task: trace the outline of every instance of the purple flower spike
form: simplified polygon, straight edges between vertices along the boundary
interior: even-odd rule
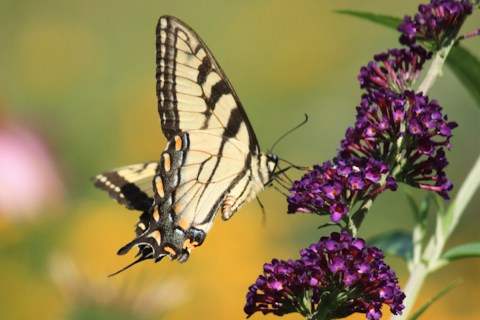
[[[374,61],[370,62],[366,67],[362,67],[358,79],[362,88],[364,88],[368,91],[372,91],[382,89],[388,89],[395,92],[400,93],[405,90],[411,90],[419,76],[425,62],[431,58],[431,53],[420,47],[417,46],[410,49],[396,49],[390,50],[386,53],[382,53],[374,56]]]
[[[444,198],[448,199],[448,192],[453,188],[450,182],[445,176],[444,170],[448,163],[445,156],[444,148],[450,148],[450,139],[452,135],[452,130],[458,125],[454,122],[449,122],[447,116],[442,116],[442,109],[436,100],[429,101],[428,97],[409,91],[399,94],[393,92],[389,90],[378,90],[364,95],[361,104],[357,108],[357,121],[353,127],[348,129],[344,139],[341,143],[340,157],[351,162],[355,159],[368,159],[368,163],[357,165],[364,174],[364,178],[372,183],[377,183],[387,173],[385,189],[395,190],[397,186],[396,181],[402,181],[416,187],[436,192]],[[375,137],[365,132],[370,128],[376,128]],[[389,176],[388,171],[396,173],[394,177]],[[355,179],[350,175],[350,181]]]
[[[397,27],[402,34],[399,42],[412,48],[416,47],[418,42],[425,46],[431,51],[440,49],[454,39],[465,19],[467,15],[472,14],[472,4],[467,0],[431,0],[430,4],[426,5],[419,5],[418,12],[413,18],[405,15],[404,22]]]
[[[380,319],[382,315],[381,310],[383,304],[387,304],[393,314],[400,314],[404,308],[403,301],[405,296],[398,285],[398,280],[395,274],[384,261],[383,253],[378,248],[366,246],[364,240],[359,238],[354,239],[345,232],[341,233],[334,233],[327,237],[322,237],[319,242],[300,251],[301,259],[293,261],[272,260],[271,264],[265,264],[263,273],[249,289],[247,296],[247,302],[244,309],[248,317],[259,311],[265,314],[271,313],[277,315],[282,315],[294,312],[298,312],[308,318],[343,318],[355,313],[364,313],[367,319]]]
[[[348,215],[350,207],[354,205],[356,200],[378,193],[386,188],[374,185],[380,181],[382,177],[389,177],[388,167],[383,162],[370,158],[358,158],[352,157],[345,151],[345,159],[341,155],[334,159],[333,163],[329,161],[320,166],[316,165],[313,169],[303,176],[300,181],[295,181],[290,190],[291,194],[288,198],[288,213],[303,212],[316,213],[322,215],[329,215],[332,222],[338,223]]]

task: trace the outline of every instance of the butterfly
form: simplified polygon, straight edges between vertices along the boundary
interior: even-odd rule
[[[135,228],[136,238],[119,250],[118,255],[126,254],[133,247],[138,247],[137,259],[118,273],[145,259],[152,259],[156,262],[167,256],[182,263],[188,260],[192,249],[202,245],[219,211],[224,221],[230,219],[240,207],[254,198],[258,193],[271,184],[278,173],[278,157],[274,154],[261,152],[254,131],[235,91],[219,65],[201,38],[186,24],[173,16],[161,16],[156,29],[156,69],[158,108],[162,130],[168,142],[159,160],[126,166],[97,175],[94,179],[94,185],[105,191],[119,203],[130,209],[143,211]]]

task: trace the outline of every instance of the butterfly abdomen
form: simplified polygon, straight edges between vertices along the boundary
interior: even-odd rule
[[[223,220],[227,220],[238,210],[245,204],[249,202],[254,198],[271,182],[273,172],[276,165],[276,160],[273,160],[274,164],[273,165],[269,155],[261,154],[256,157],[249,157],[248,162],[250,163],[246,172],[236,183],[226,197],[222,205],[222,216]]]

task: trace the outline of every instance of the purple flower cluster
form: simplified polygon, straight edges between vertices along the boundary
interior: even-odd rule
[[[363,96],[361,105],[357,107],[357,120],[354,127],[347,130],[345,139],[341,143],[343,158],[347,152],[352,157],[370,157],[387,163],[393,177],[398,181],[405,182],[413,186],[435,191],[448,200],[448,191],[452,189],[452,184],[445,176],[444,169],[448,163],[445,157],[444,147],[450,148],[451,130],[458,125],[454,122],[449,122],[447,116],[442,116],[442,109],[436,100],[429,101],[428,97],[409,91],[399,94],[386,90],[374,91]]]
[[[411,90],[416,81],[425,62],[431,58],[431,54],[422,48],[417,46],[410,49],[396,49],[390,50],[386,53],[378,54],[374,56],[374,61],[371,61],[366,67],[362,67],[358,78],[362,89],[366,89],[369,92],[382,89],[388,89],[394,92],[400,93],[406,90]]]
[[[393,314],[400,314],[404,307],[403,300],[405,296],[398,286],[398,280],[395,274],[385,262],[383,253],[378,248],[366,246],[363,239],[350,237],[347,232],[340,233],[333,233],[328,237],[322,237],[318,243],[300,251],[301,259],[293,261],[273,260],[271,264],[264,264],[264,272],[250,288],[247,294],[247,303],[244,309],[249,317],[258,310],[264,314],[271,313],[278,315],[282,315],[293,312],[298,312],[311,318],[331,319],[345,317],[357,312],[366,314],[366,319],[380,319],[382,315],[381,310],[382,304],[387,304]]]
[[[419,42],[431,50],[438,50],[453,40],[464,21],[467,15],[472,14],[472,4],[467,0],[431,0],[430,4],[423,5],[419,5],[418,12],[413,18],[405,15],[404,22],[397,28],[402,34],[400,38],[401,43],[410,47],[415,46]]]
[[[449,148],[453,129],[458,125],[454,122],[449,122],[447,116],[442,116],[442,109],[436,100],[429,101],[428,97],[409,91],[398,94],[388,90],[377,90],[364,95],[358,108],[355,125],[347,130],[337,157],[332,162],[328,161],[321,166],[315,166],[298,181],[294,182],[290,190],[291,194],[287,199],[289,213],[300,212],[317,213],[321,215],[330,215],[331,220],[336,223],[346,216],[355,203],[370,198],[387,189],[396,190],[397,182],[404,182],[415,187],[435,191],[444,198],[449,199],[448,191],[452,190],[452,184],[446,177],[444,170],[448,163],[445,154],[444,147]]]
[[[304,212],[330,215],[331,220],[336,223],[346,216],[349,210],[349,204],[353,206],[355,203],[382,191],[387,187],[392,189],[396,189],[396,183],[390,177],[386,177],[389,183],[378,186],[376,185],[388,172],[388,168],[384,163],[373,158],[353,158],[349,159],[338,157],[334,159],[334,164],[328,160],[321,166],[316,165],[302,177],[300,181],[295,181],[291,189],[291,194],[287,199],[289,205],[288,210],[289,213],[300,212]]]

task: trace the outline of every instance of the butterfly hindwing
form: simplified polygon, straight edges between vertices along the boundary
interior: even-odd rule
[[[149,253],[153,251],[152,258],[157,260],[167,254],[173,258],[182,257],[181,261],[187,259],[191,249],[201,244],[205,236],[208,232],[219,209],[228,214],[227,219],[242,204],[245,197],[251,193],[250,187],[251,173],[249,169],[250,159],[245,157],[248,152],[248,146],[239,142],[235,139],[227,139],[217,134],[206,131],[197,130],[178,135],[173,137],[162,154],[160,163],[154,181],[155,199],[155,206],[147,223],[143,214],[136,229],[143,232],[137,232],[137,238],[122,251],[122,253],[134,245],[143,245],[140,249],[142,256],[146,255],[142,249]],[[245,183],[238,184],[241,180]]]
[[[130,209],[144,211],[148,211],[152,205],[154,193],[152,189],[152,180],[157,170],[158,162],[155,161],[124,166],[98,175],[93,178],[94,185],[99,188],[107,192],[114,200]]]

